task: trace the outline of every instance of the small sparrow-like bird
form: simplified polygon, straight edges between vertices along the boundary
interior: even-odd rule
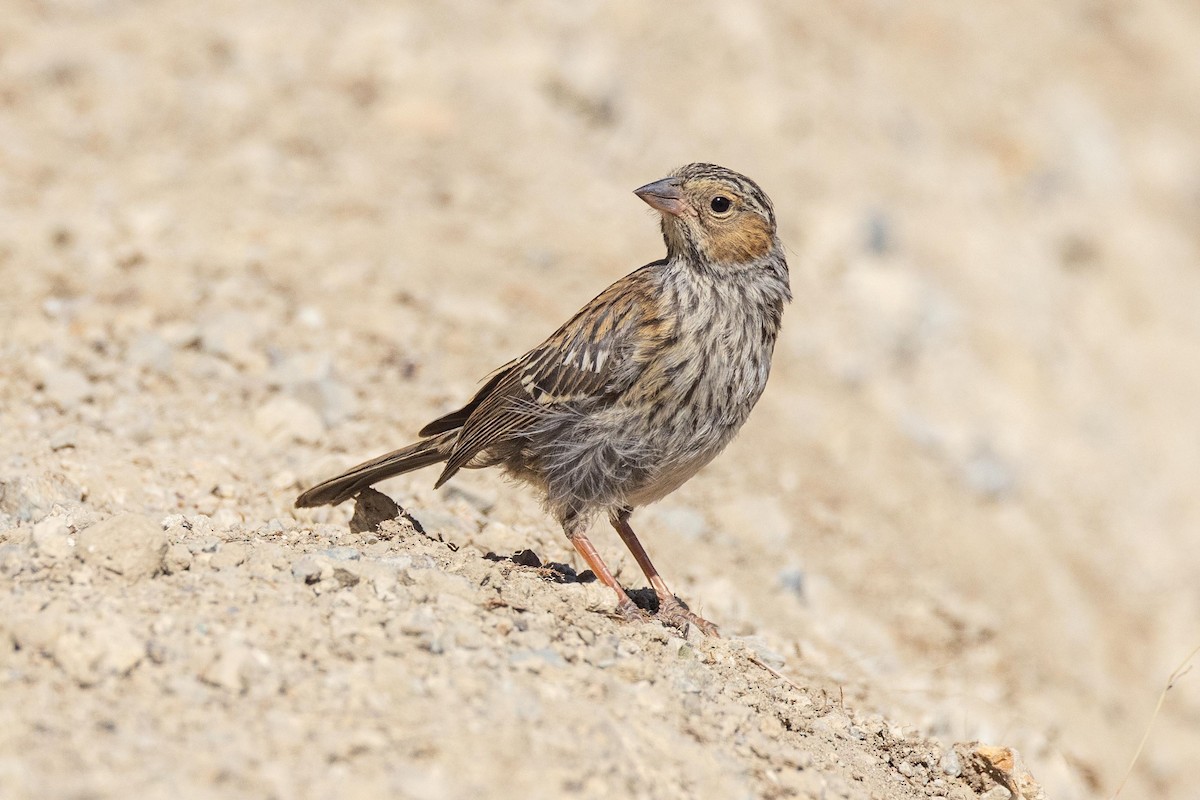
[[[497,466],[540,489],[547,509],[598,578],[615,592],[618,612],[629,619],[644,616],[613,576],[586,535],[594,516],[605,513],[654,588],[661,621],[682,628],[691,623],[713,636],[717,627],[685,607],[666,586],[628,522],[633,510],[670,494],[724,449],[746,419],[765,388],[784,305],[791,299],[787,266],[771,201],[753,180],[721,166],[694,162],[634,192],[660,214],[667,255],[613,283],[541,344],[495,371],[467,405],[424,426],[417,442],[357,466],[306,491],[296,501],[297,508],[340,503],[386,478],[433,464],[446,464],[434,487],[444,485],[459,469]]]

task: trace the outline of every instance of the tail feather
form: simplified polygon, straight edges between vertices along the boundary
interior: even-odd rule
[[[302,493],[294,503],[297,508],[339,504],[351,498],[363,490],[387,478],[447,460],[457,430],[420,441],[362,463],[339,475],[322,482]]]

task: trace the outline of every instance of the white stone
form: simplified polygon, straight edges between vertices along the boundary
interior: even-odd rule
[[[254,423],[259,432],[270,441],[278,443],[296,442],[305,443],[317,443],[325,432],[325,426],[320,416],[313,408],[298,400],[285,396],[277,396],[259,408],[255,414]]]

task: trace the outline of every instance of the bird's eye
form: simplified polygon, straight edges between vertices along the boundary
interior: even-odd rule
[[[730,208],[732,204],[729,198],[719,195],[712,198],[710,205],[711,209],[718,214],[727,212]]]

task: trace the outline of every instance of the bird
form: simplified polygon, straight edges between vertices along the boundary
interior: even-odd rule
[[[497,467],[539,491],[544,507],[597,578],[615,593],[617,616],[631,620],[648,618],[618,582],[587,535],[595,519],[605,515],[646,576],[657,598],[657,620],[685,631],[693,624],[705,635],[719,635],[717,626],[694,612],[670,591],[629,523],[632,512],[673,492],[720,453],[743,425],[766,386],[785,305],[791,300],[788,268],[772,202],[756,182],[736,171],[711,163],[691,163],[633,192],[658,213],[667,254],[612,283],[540,344],[492,372],[467,404],[424,425],[416,442],[356,466],[303,492],[294,503],[298,508],[340,504],[386,478],[435,464],[444,465],[434,487],[442,486],[463,468]]]

